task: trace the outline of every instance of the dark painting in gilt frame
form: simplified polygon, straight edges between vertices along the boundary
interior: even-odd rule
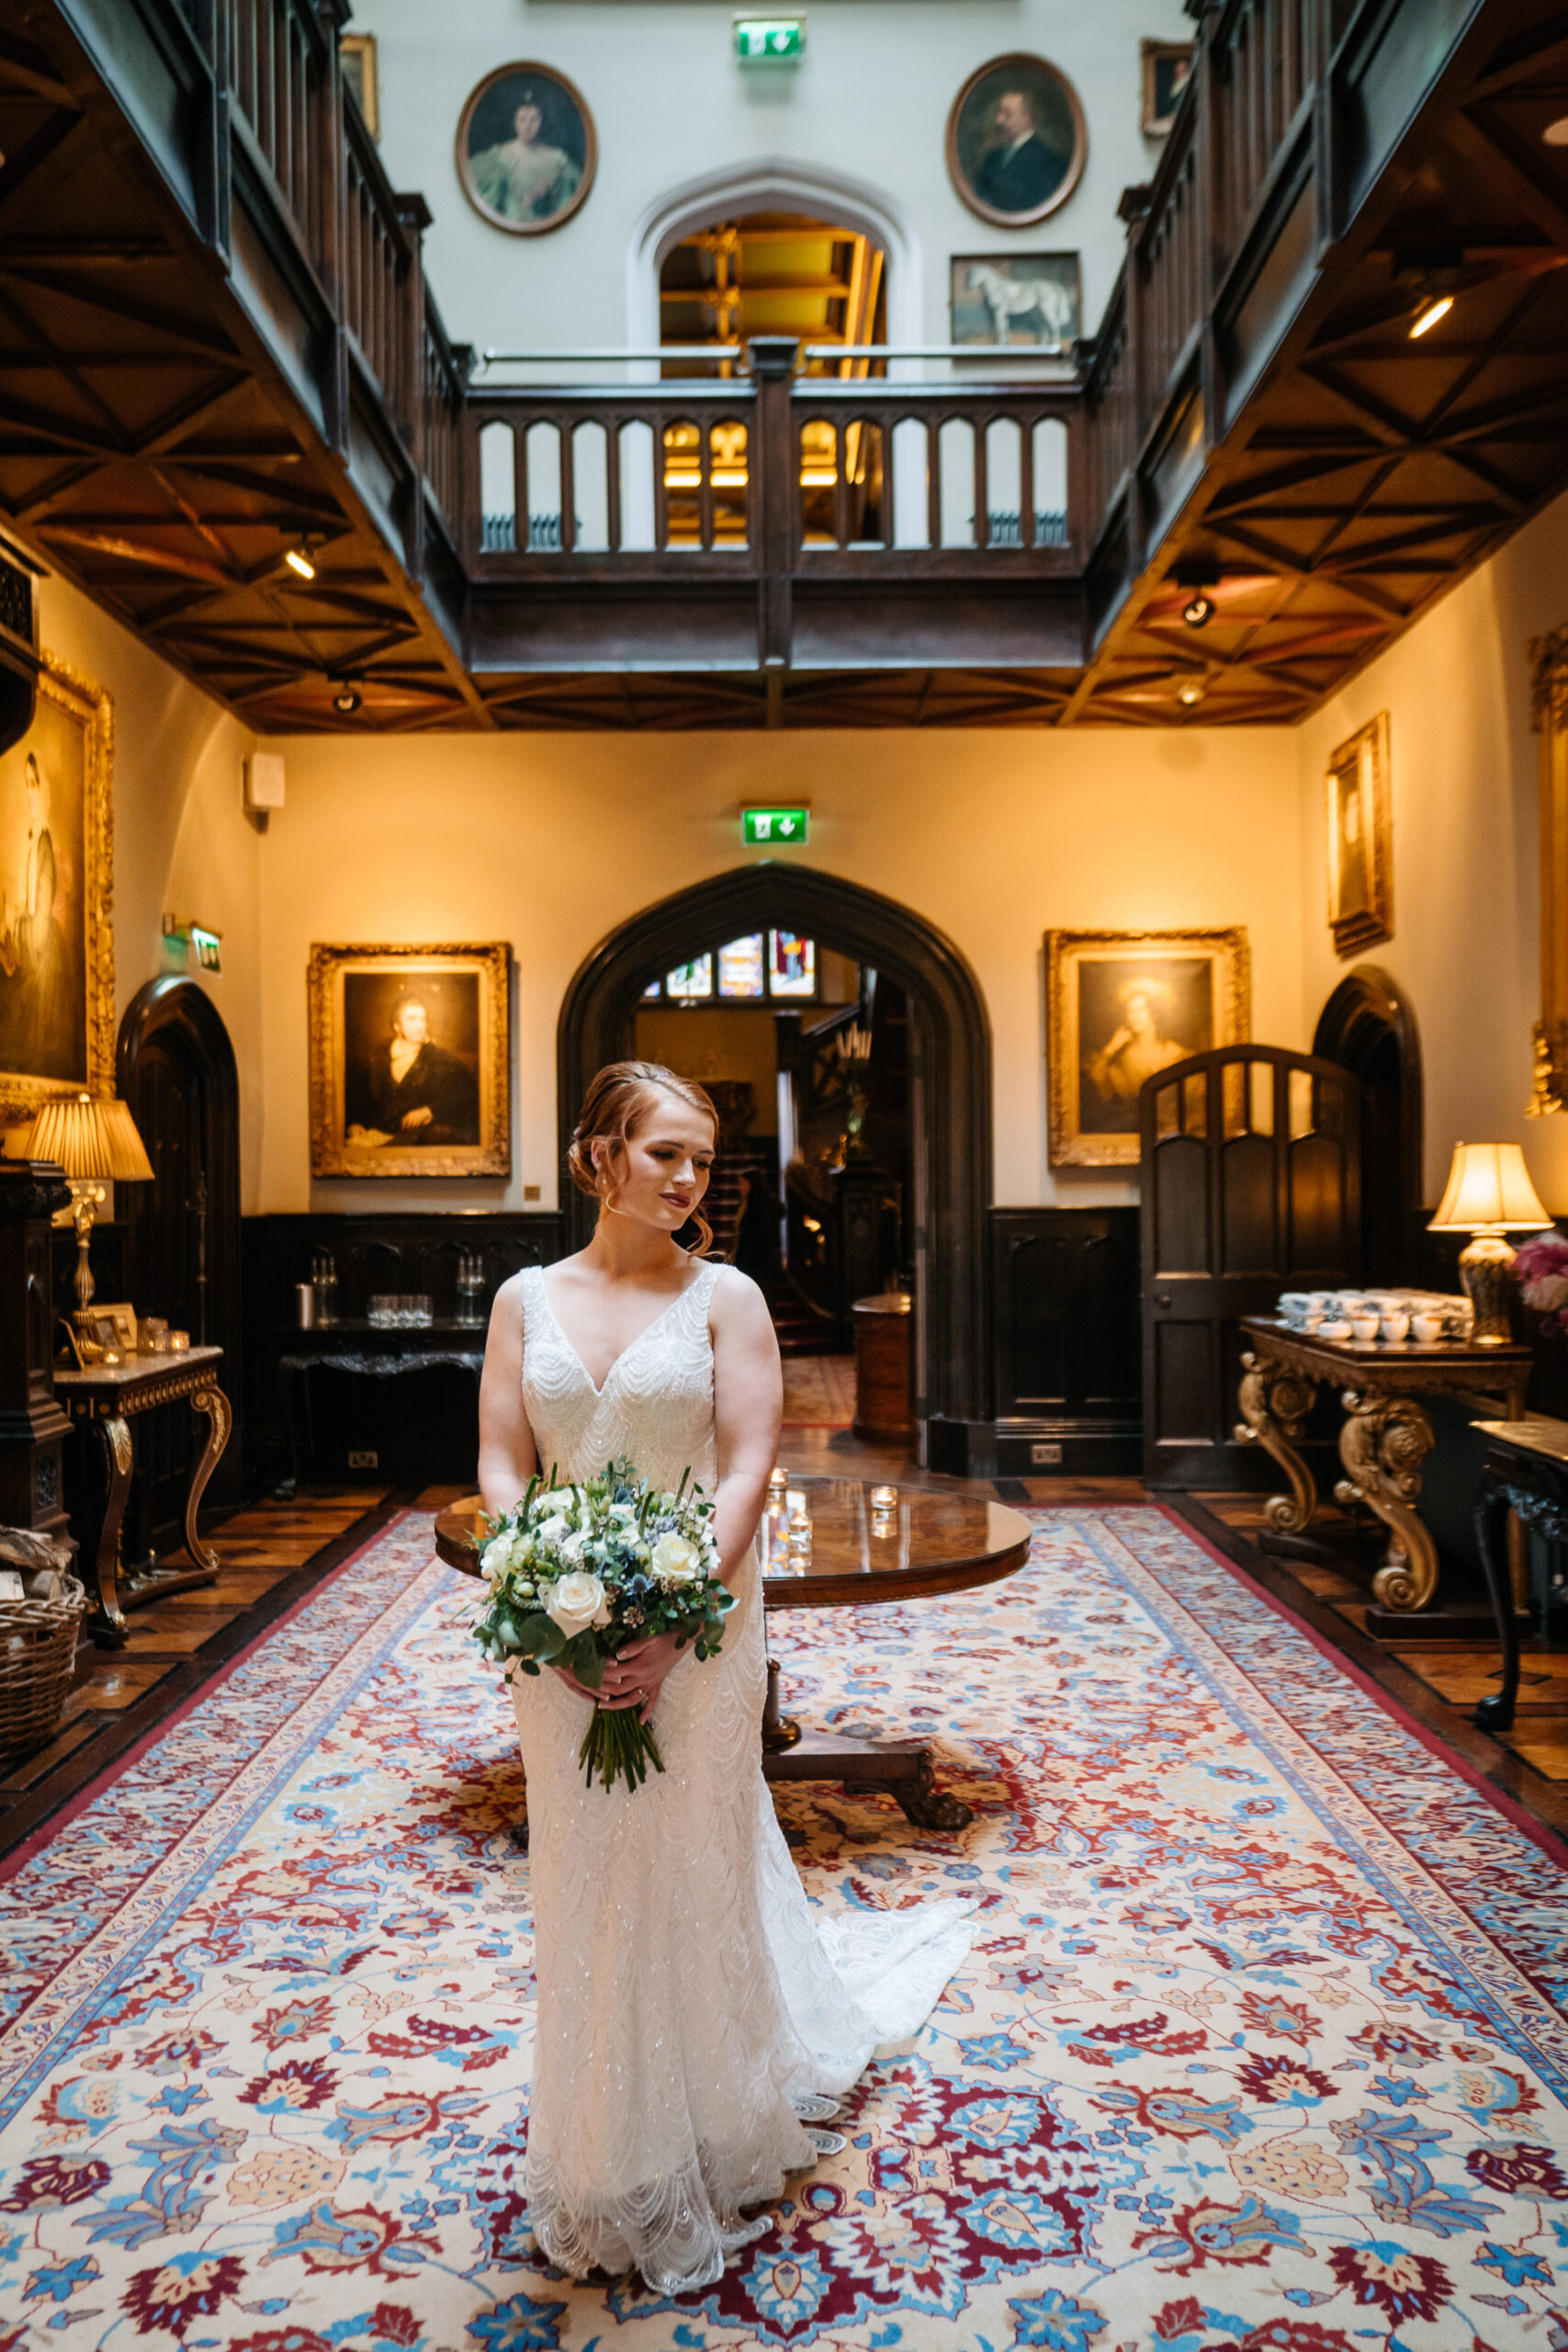
[[[1249,1037],[1249,956],[1245,928],[1158,932],[1052,932],[1046,933],[1050,1163],[1060,1166],[1135,1166],[1139,1159],[1138,1092],[1145,1080],[1193,1054]]]
[[[31,1119],[47,1098],[85,1090],[96,1095],[113,1091],[115,1035],[113,925],[113,704],[109,694],[47,651],[43,653],[33,724],[20,742],[0,756],[0,1126],[15,1127]]]
[[[1146,40],[1141,43],[1142,86],[1141,102],[1141,128],[1146,136],[1162,137],[1169,133],[1180,98],[1190,76],[1195,50],[1192,42],[1167,42]]]
[[[518,235],[538,235],[560,227],[585,203],[598,163],[596,130],[585,99],[567,76],[541,64],[522,60],[496,69],[476,86],[464,106],[457,135],[456,165],[466,196],[478,212],[493,226]]]
[[[1011,53],[990,60],[968,77],[953,104],[946,129],[945,152],[950,178],[962,201],[980,218],[1003,227],[1024,227],[1043,220],[1067,201],[1082,175],[1088,149],[1086,120],[1075,88],[1059,69],[1032,53]]]
[[[1328,918],[1337,953],[1344,958],[1393,936],[1392,842],[1389,800],[1389,717],[1384,711],[1330,753],[1325,781]]]
[[[508,947],[504,942],[468,945],[311,945],[308,971],[310,1064],[310,1167],[312,1177],[502,1177],[510,1172]]]
[[[366,33],[343,33],[338,40],[342,77],[352,92],[371,137],[378,140],[380,135],[377,36]]]

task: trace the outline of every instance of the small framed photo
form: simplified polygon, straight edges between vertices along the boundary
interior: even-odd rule
[[[1142,83],[1141,127],[1145,136],[1163,137],[1169,132],[1179,99],[1190,76],[1195,44],[1145,40],[1141,44]]]
[[[310,1173],[317,1177],[502,1177],[510,1172],[509,951],[505,942],[475,945],[312,945],[307,970],[310,1065]]]
[[[1081,318],[1079,254],[1065,253],[956,254],[950,260],[950,332],[952,344],[1004,345],[1065,351],[1079,337]]]
[[[945,153],[950,178],[962,201],[980,218],[1006,228],[1024,227],[1043,220],[1067,201],[1082,175],[1089,141],[1082,107],[1072,84],[1057,67],[1032,54],[1012,53],[990,60],[969,76],[953,103],[946,130]]]
[[[352,91],[365,122],[373,138],[380,139],[377,36],[367,33],[345,33],[340,36],[339,51],[343,78]]]
[[[95,1301],[94,1310],[95,1316],[111,1322],[118,1336],[116,1343],[121,1354],[130,1355],[138,1352],[139,1322],[134,1308],[130,1303],[108,1304]]]
[[[1050,931],[1046,935],[1050,1163],[1061,1166],[1135,1166],[1139,1159],[1139,1091],[1147,1079],[1196,1053],[1249,1036],[1249,956],[1245,928],[1156,932]]]
[[[536,236],[562,226],[586,201],[597,166],[596,130],[584,97],[562,74],[535,62],[517,62],[496,69],[476,86],[463,107],[457,136],[457,171],[466,195],[479,215],[492,225],[514,234]]]
[[[125,1352],[118,1325],[107,1313],[95,1315],[90,1323],[90,1336],[99,1361],[118,1362]]]
[[[1330,753],[1325,781],[1328,917],[1337,954],[1345,958],[1393,935],[1388,713],[1382,712]]]

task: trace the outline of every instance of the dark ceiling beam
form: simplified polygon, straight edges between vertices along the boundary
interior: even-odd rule
[[[1451,119],[1445,131],[1446,141],[1510,209],[1523,212],[1558,247],[1568,244],[1568,209],[1510,153],[1498,144],[1495,130],[1477,123],[1471,115],[1461,109]]]

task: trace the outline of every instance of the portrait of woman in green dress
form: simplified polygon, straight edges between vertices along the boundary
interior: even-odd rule
[[[574,213],[588,195],[596,162],[596,138],[586,103],[566,77],[536,63],[513,63],[491,74],[469,96],[458,129],[457,156],[459,177],[469,200],[490,223],[516,233],[540,233],[558,227]]]

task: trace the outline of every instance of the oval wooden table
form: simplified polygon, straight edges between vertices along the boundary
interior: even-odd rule
[[[853,1480],[792,1475],[787,1507],[771,1507],[761,1523],[765,1611],[916,1601],[1002,1579],[1024,1564],[1032,1530],[1024,1514],[996,1502],[935,1490],[899,1487],[891,1512],[874,1511],[871,1485]],[[770,1657],[767,1702],[762,1728],[765,1775],[771,1780],[826,1780],[887,1792],[918,1826],[947,1830],[964,1827],[972,1811],[935,1783],[928,1742],[802,1727],[781,1711],[779,1668]],[[477,1577],[484,1535],[482,1507],[477,1495],[443,1510],[435,1520],[436,1553],[450,1566]],[[807,1511],[814,1534],[808,1559],[791,1558],[785,1525],[789,1509]]]

